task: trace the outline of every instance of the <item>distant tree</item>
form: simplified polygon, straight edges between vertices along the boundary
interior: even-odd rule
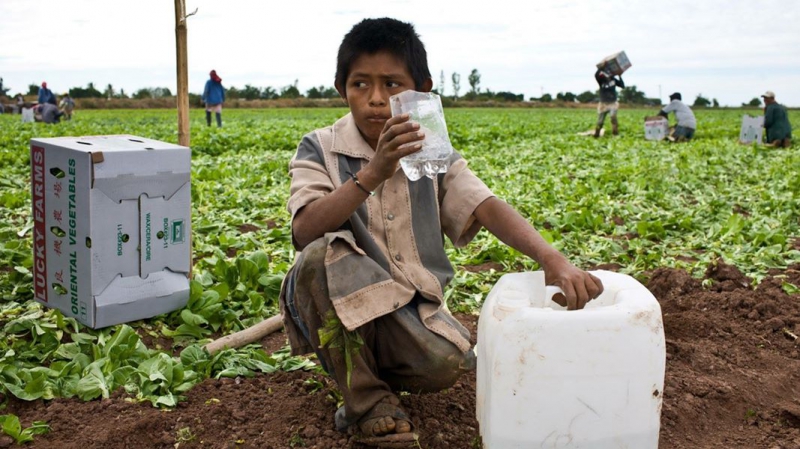
[[[112,84],[108,84],[105,91],[103,93],[104,97],[106,97],[106,99],[110,99],[114,97],[115,96],[115,92],[113,87]]]
[[[298,80],[296,79],[293,84],[281,88],[280,98],[286,98],[293,99],[298,98],[302,96],[297,86]]]
[[[117,96],[118,98],[122,98],[123,99],[128,98],[128,96],[125,92],[123,88],[121,88]]]
[[[458,73],[454,72],[453,73],[451,77],[453,88],[454,94],[453,98],[455,102],[456,100],[457,102],[460,89],[460,76]]]
[[[272,87],[270,86],[266,86],[268,87],[264,87],[261,91],[261,99],[266,99],[268,100],[277,99],[279,96],[278,92]]]
[[[331,86],[327,88],[322,92],[323,98],[334,99],[339,98],[340,96],[338,92],[334,87]]]
[[[438,88],[439,94],[443,96],[445,92],[445,75],[443,70],[441,70],[440,73],[440,77],[439,84]]]
[[[531,101],[548,102],[552,102],[553,98],[551,94],[547,93],[548,94],[544,94],[540,97],[539,98],[533,97],[530,98]]]
[[[322,95],[322,91],[324,90],[324,86],[319,86],[319,88],[315,87],[310,88],[306,92],[306,97],[310,99],[319,99],[323,98]]]
[[[253,86],[247,83],[240,92],[240,97],[249,100],[253,100],[261,98],[261,89],[257,87]]]
[[[693,104],[693,107],[707,107],[711,105],[711,101],[706,98],[701,95],[703,94],[698,94]]]
[[[152,89],[152,94],[153,98],[169,97],[172,96],[171,90],[165,87],[157,87]]]
[[[226,89],[226,99],[239,99],[240,97],[240,91],[237,87],[232,86]]]
[[[152,93],[150,89],[148,88],[139,88],[132,96],[132,98],[137,99],[141,99],[152,98]],[[73,97],[75,96],[73,95],[72,94],[72,89],[70,92]]]
[[[624,103],[635,104],[644,104],[648,103],[648,99],[646,97],[644,92],[638,90],[635,84],[621,89],[619,97],[620,102]]]
[[[91,81],[86,88],[76,87],[69,89],[69,93],[72,98],[103,98],[103,93],[98,90],[94,87],[94,85]]]
[[[502,91],[496,93],[492,95],[494,98],[506,101],[514,102],[519,101],[523,101],[524,97],[523,94],[515,94],[511,92]]]
[[[323,84],[318,87],[313,87],[306,92],[306,97],[312,99],[334,98],[338,97],[338,92],[332,87],[326,88]]]
[[[473,69],[468,77],[468,81],[473,95],[477,95],[480,91],[480,86],[479,88],[481,76],[477,69]]]
[[[715,97],[712,101],[712,105],[714,108],[718,108],[720,106],[719,103]]]
[[[135,92],[132,96],[132,98],[137,99],[160,98],[173,96],[171,92],[168,88],[164,87],[156,87],[154,88],[141,88]],[[72,91],[70,91],[70,92],[72,96]]]
[[[4,87],[3,83],[3,79],[4,78],[0,77],[0,96],[6,96],[8,91],[10,90],[10,88]]]
[[[598,96],[596,92],[588,91],[586,91],[582,93],[577,95],[576,99],[581,103],[588,103],[595,102]]]
[[[28,92],[24,95],[36,95],[38,94],[39,86],[35,84],[29,84],[28,87]]]
[[[556,95],[556,99],[560,101],[567,102],[571,103],[576,101],[577,96],[573,93],[571,92],[567,92],[565,93],[559,93]]]
[[[747,107],[757,107],[761,106],[761,100],[757,97],[755,97],[747,103],[742,103],[742,106]]]

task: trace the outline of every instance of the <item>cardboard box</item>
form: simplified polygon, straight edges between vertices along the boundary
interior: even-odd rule
[[[747,115],[743,115],[739,139],[739,142],[745,144],[751,144],[753,143],[762,144],[764,127],[763,129],[764,116],[758,116],[754,117]]]
[[[35,299],[94,329],[150,317],[184,307],[189,297],[191,207],[190,180],[191,152],[189,148],[134,136],[70,137],[31,139],[31,157],[34,230],[34,285]]]
[[[650,117],[646,117],[644,125],[645,139],[659,141],[665,139],[669,133],[669,127],[668,120],[661,116],[654,116]]]
[[[597,64],[597,68],[608,72],[614,75],[620,75],[632,66],[632,65],[624,51],[621,51],[605,58]]]

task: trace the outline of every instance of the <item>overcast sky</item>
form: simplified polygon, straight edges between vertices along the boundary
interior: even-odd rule
[[[250,85],[280,88],[296,81],[302,93],[313,86],[333,86],[337,47],[351,26],[366,17],[391,17],[412,22],[427,48],[434,85],[438,85],[441,71],[446,74],[445,94],[452,95],[451,73],[461,73],[461,94],[469,88],[467,77],[473,68],[481,73],[480,87],[523,94],[525,98],[568,91],[577,93],[598,88],[593,77],[596,63],[604,57],[624,49],[633,65],[623,77],[626,83],[665,101],[670,93],[679,90],[690,103],[699,93],[724,105],[738,105],[772,89],[781,103],[800,107],[800,0],[791,0],[545,1],[495,0],[396,0],[388,1],[328,0],[321,1],[187,0],[187,11],[199,10],[188,22],[189,91],[200,93],[211,69],[216,69],[226,87]],[[27,84],[46,82],[57,93],[92,82],[102,91],[109,83],[130,93],[142,87],[163,86],[175,90],[174,0],[0,0],[0,76],[13,93],[27,90]]]

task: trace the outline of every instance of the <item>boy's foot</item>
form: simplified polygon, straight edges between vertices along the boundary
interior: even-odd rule
[[[400,402],[396,396],[392,395],[383,399],[358,421],[357,426],[358,430],[356,438],[359,443],[384,448],[404,448],[413,446],[418,441],[418,435],[412,432],[411,420],[399,406]]]

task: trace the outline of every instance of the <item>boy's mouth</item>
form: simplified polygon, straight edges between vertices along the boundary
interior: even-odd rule
[[[381,115],[371,115],[367,117],[367,121],[369,122],[376,123],[382,123],[388,120],[390,118],[389,117]]]

